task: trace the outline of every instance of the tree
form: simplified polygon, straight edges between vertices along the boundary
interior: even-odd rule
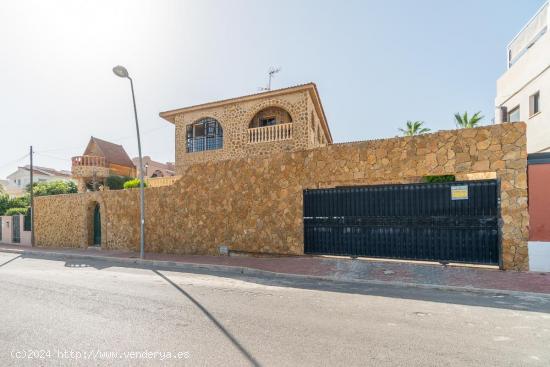
[[[484,117],[484,116],[481,115],[481,111],[479,111],[470,117],[468,117],[468,113],[466,112],[462,115],[459,113],[455,113],[454,118],[455,116],[455,122],[458,128],[473,128],[477,126]]]
[[[423,127],[424,123],[424,121],[410,121],[410,120],[406,122],[406,127],[405,129],[399,128],[399,132],[400,131],[406,136],[411,136],[418,135],[429,132],[430,130],[429,128]]]
[[[64,181],[61,180],[57,181],[43,182],[33,183],[33,192],[35,196],[57,195],[62,194],[70,194],[78,192],[77,185],[72,181]],[[30,193],[30,184],[27,187],[27,192]]]

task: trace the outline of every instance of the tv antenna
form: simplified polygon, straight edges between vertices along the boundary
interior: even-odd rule
[[[269,71],[268,72],[268,84],[267,88],[263,87],[264,88],[260,88],[260,90],[265,91],[269,91],[271,90],[272,78],[273,78],[275,74],[279,73],[281,70],[281,68],[279,67],[270,67]]]

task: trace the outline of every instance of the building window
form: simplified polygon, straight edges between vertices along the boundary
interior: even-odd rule
[[[535,94],[531,95],[529,100],[530,104],[530,109],[529,113],[530,117],[540,112],[540,92],[536,92]]]
[[[187,145],[186,150],[188,153],[208,150],[223,149],[223,130],[219,122],[212,118],[205,118],[187,126],[186,131]]]
[[[509,111],[508,116],[508,122],[516,122],[520,121],[520,107],[518,106],[513,109]]]
[[[249,128],[257,128],[276,125],[280,124],[284,124],[291,123],[292,119],[289,113],[283,109],[278,107],[267,107],[256,114],[252,119],[249,124]]]
[[[267,117],[263,118],[260,118],[259,121],[259,126],[262,127],[275,125],[277,122],[276,117]]]

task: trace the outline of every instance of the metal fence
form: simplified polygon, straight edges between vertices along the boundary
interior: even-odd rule
[[[499,229],[498,225],[499,209],[498,184],[496,180],[375,186],[308,190],[304,190],[304,244],[306,253],[445,261],[491,264],[499,264]]]

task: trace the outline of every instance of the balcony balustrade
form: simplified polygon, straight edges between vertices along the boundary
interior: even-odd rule
[[[279,124],[255,128],[248,129],[248,143],[259,143],[280,141],[292,139],[293,135],[293,123],[288,123],[284,124]]]
[[[106,164],[105,158],[98,156],[89,156],[85,155],[83,156],[78,156],[72,157],[72,174],[74,178],[83,177],[109,177],[110,171]]]
[[[105,157],[95,156],[91,156],[85,155],[83,156],[78,156],[72,157],[72,166],[89,166],[106,167]]]

